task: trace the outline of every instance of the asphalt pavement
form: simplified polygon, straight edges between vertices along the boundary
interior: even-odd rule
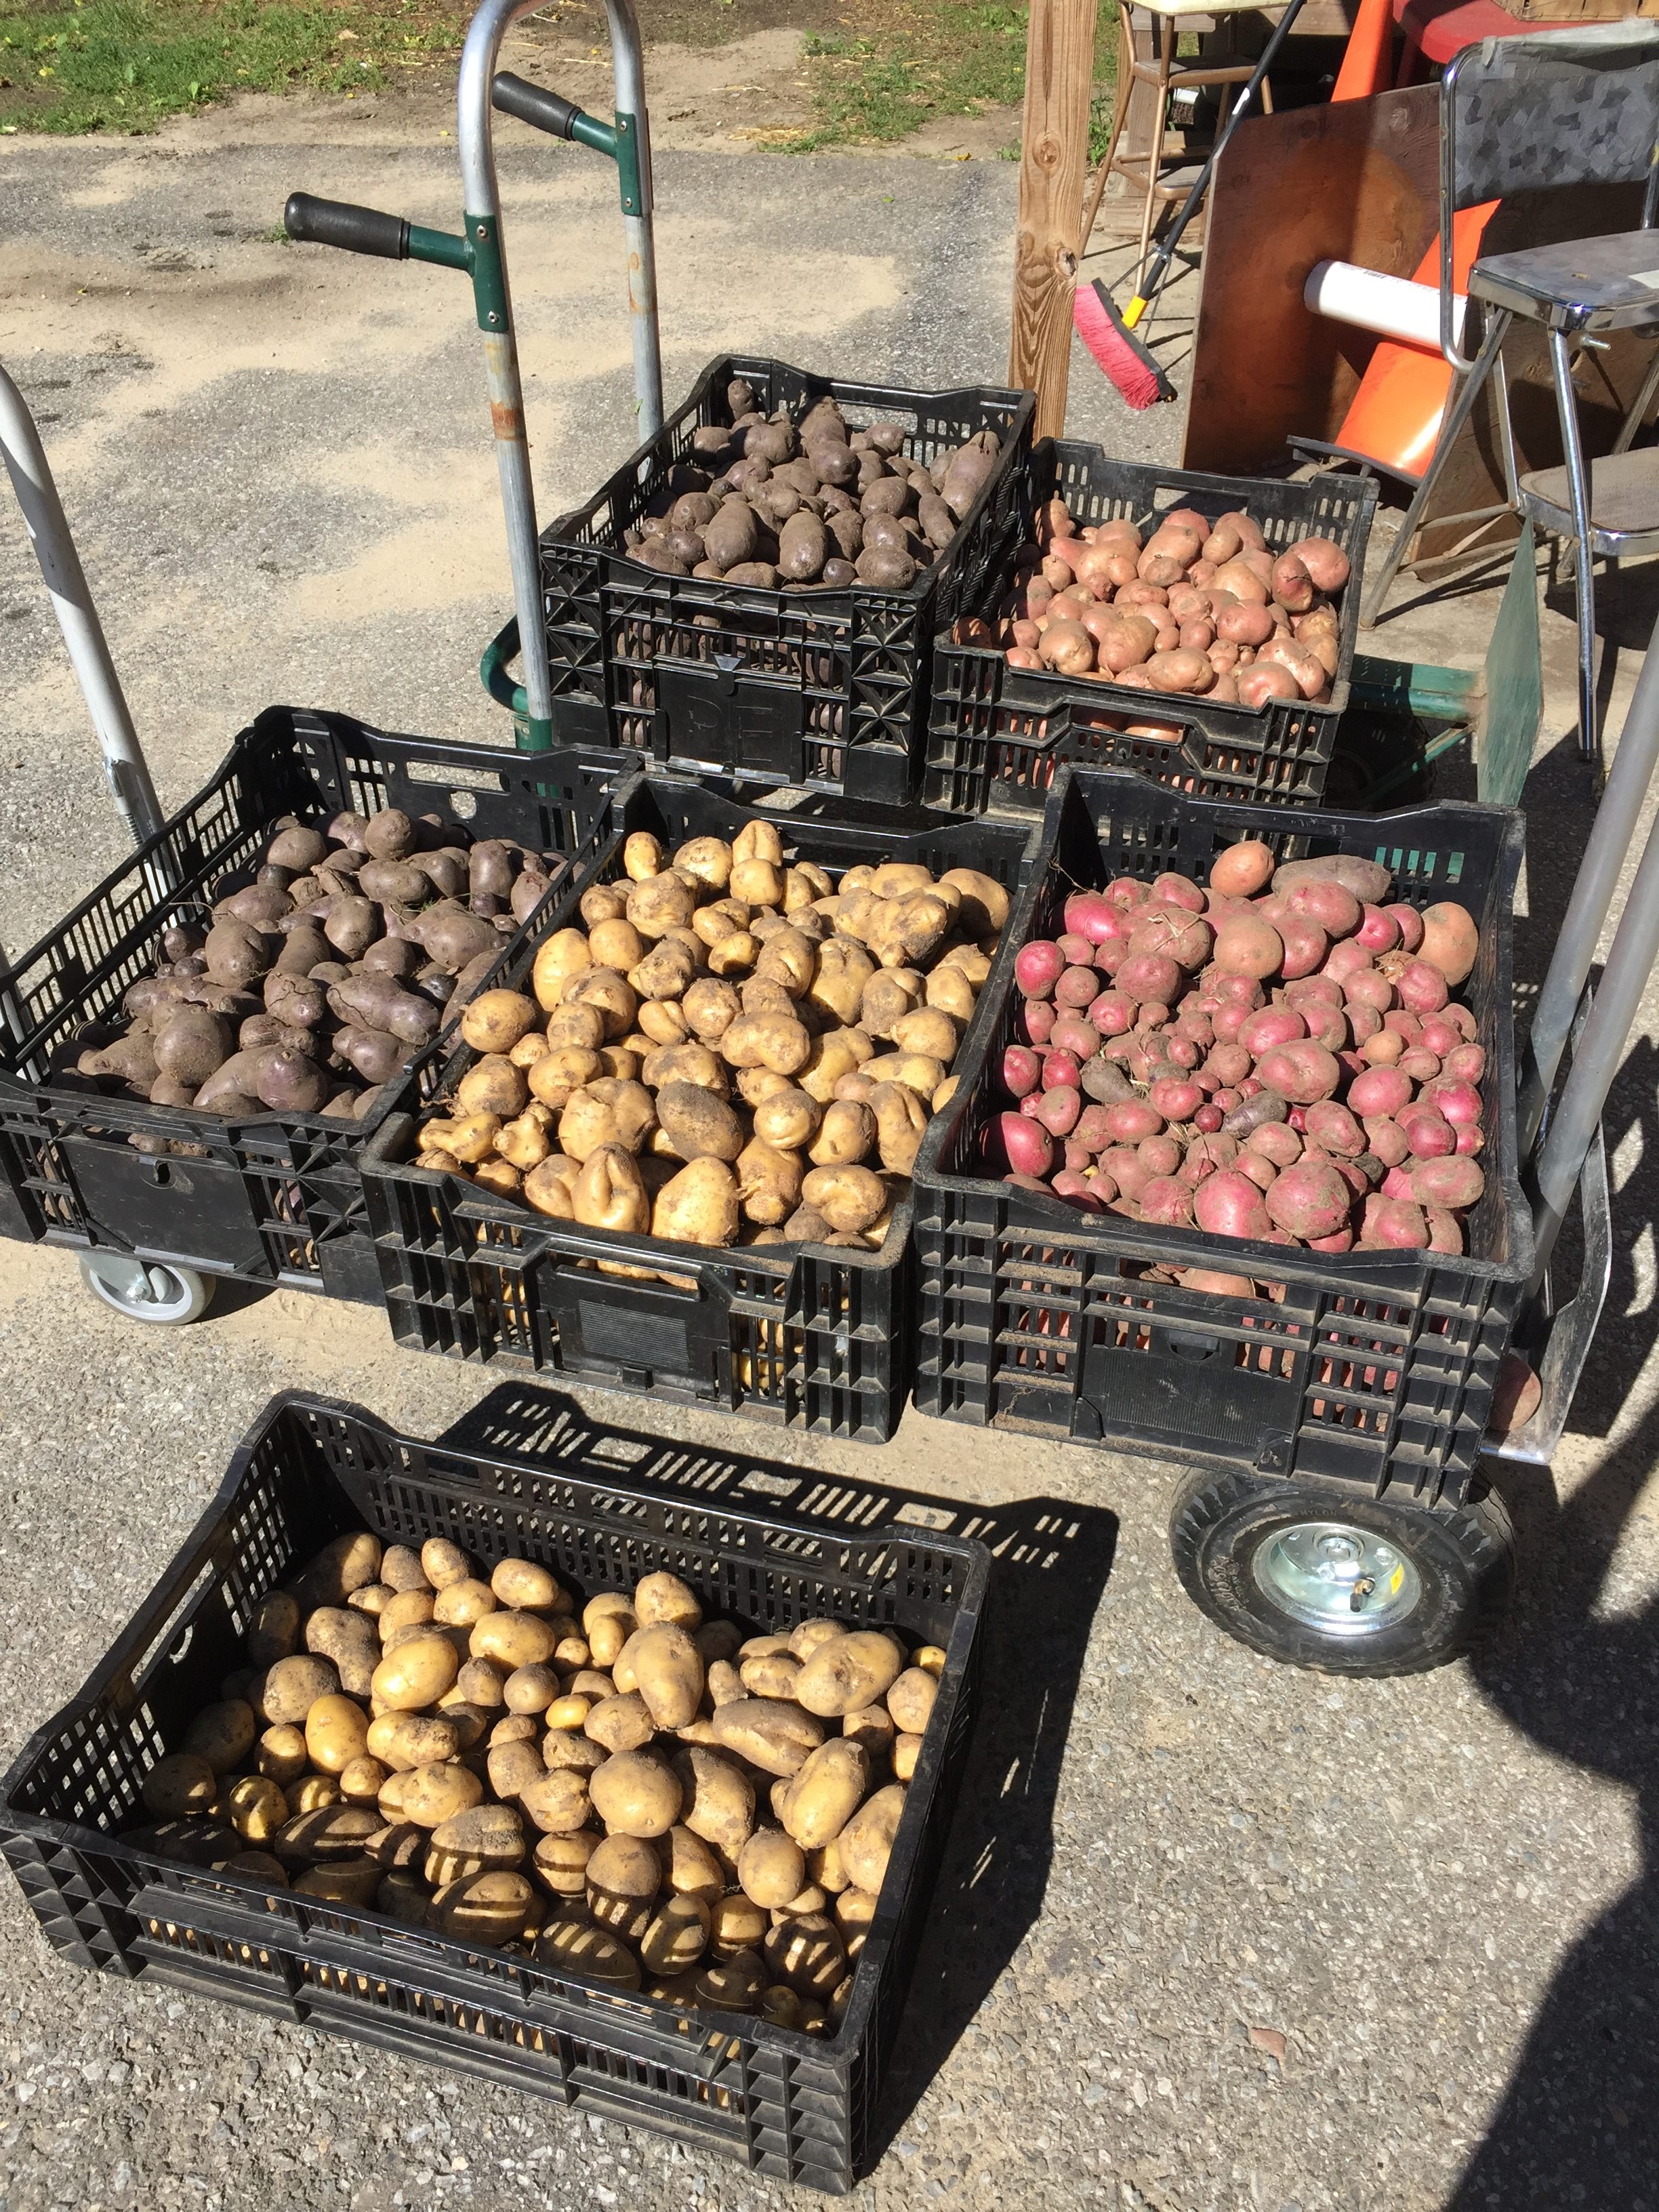
[[[884,1452],[588,1392],[587,1413],[988,1513],[1006,1540],[980,1730],[880,2114],[881,2159],[855,2201],[880,2211],[1084,2203],[1164,2212],[1629,2212],[1659,2205],[1659,1912],[1654,1888],[1659,1489],[1654,1486],[1656,1027],[1650,1003],[1608,1117],[1619,1206],[1613,1285],[1595,1356],[1553,1474],[1512,1482],[1525,1572],[1509,1624],[1478,1656],[1422,1678],[1346,1684],[1278,1667],[1223,1638],[1182,1596],[1164,1537],[1173,1465],[908,1418]],[[0,353],[37,412],[165,802],[197,789],[258,708],[274,701],[339,707],[391,729],[504,739],[473,671],[508,601],[479,348],[464,286],[446,272],[291,248],[271,235],[289,189],[369,201],[440,225],[459,214],[452,141],[382,118],[296,106],[246,131],[221,115],[141,142],[0,140]],[[808,2201],[703,2153],[299,2027],[60,1962],[9,1878],[0,1880],[0,2212],[416,2206],[745,2209]],[[352,1399],[414,1434],[441,1431],[491,1387],[488,1372],[397,1350],[380,1316],[290,1294],[225,1298],[191,1329],[146,1332],[94,1303],[68,1254],[0,1244],[0,1765],[77,1688],[186,1533],[259,1407],[290,1386]],[[1006,163],[677,153],[659,161],[661,295],[671,392],[726,346],[919,387],[1000,379],[1017,177]],[[503,127],[501,164],[542,513],[573,504],[632,444],[619,222],[599,166]],[[15,510],[0,507],[0,942],[17,952],[122,856],[122,839]],[[1569,601],[1553,589],[1545,623],[1549,705],[1528,800],[1532,853],[1516,920],[1518,973],[1540,975],[1591,801],[1572,754]],[[1407,614],[1376,648],[1479,665],[1494,602],[1488,590]],[[1080,361],[1069,427],[1133,458],[1174,458],[1175,410],[1133,418]],[[1613,727],[1655,608],[1650,568],[1607,592]]]

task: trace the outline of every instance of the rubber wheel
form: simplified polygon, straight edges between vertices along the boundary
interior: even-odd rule
[[[1277,1661],[1329,1674],[1375,1677],[1422,1672],[1456,1657],[1495,1626],[1510,1601],[1515,1577],[1515,1538],[1507,1510],[1496,1492],[1487,1492],[1461,1509],[1434,1510],[1346,1493],[1333,1486],[1231,1473],[1196,1476],[1180,1489],[1172,1505],[1170,1528],[1172,1559],[1184,1589],[1200,1610],[1234,1638]]]
[[[118,1274],[102,1271],[96,1255],[82,1255],[79,1263],[84,1282],[96,1297],[125,1317],[155,1326],[183,1326],[202,1316],[212,1301],[213,1280],[188,1269],[157,1262],[146,1263],[145,1271],[149,1295],[136,1295],[128,1288],[126,1270]]]

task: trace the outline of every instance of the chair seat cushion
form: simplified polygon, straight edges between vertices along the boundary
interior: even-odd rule
[[[1470,274],[1469,290],[1474,296],[1504,306],[1530,319],[1553,321],[1568,329],[1659,326],[1659,231],[1638,230],[1480,257]]]
[[[1647,448],[1595,460],[1590,465],[1589,503],[1591,528],[1613,537],[1659,532],[1659,449]],[[1533,507],[1547,527],[1570,528],[1570,494],[1566,468],[1560,466],[1522,474],[1519,481],[1524,504]]]

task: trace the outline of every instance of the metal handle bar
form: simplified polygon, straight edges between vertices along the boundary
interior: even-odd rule
[[[162,829],[165,821],[33,416],[10,376],[0,367],[0,454],[17,496],[78,684],[99,738],[112,794],[135,844],[143,846]]]

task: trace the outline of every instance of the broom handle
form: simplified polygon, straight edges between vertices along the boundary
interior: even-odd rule
[[[1251,75],[1238,94],[1164,242],[1158,249],[1146,278],[1122,317],[1127,327],[1133,330],[1160,288],[1179,241],[1209,185],[1213,171],[1233,132],[1255,98],[1283,43],[1303,6],[1304,0],[1290,0]]]

